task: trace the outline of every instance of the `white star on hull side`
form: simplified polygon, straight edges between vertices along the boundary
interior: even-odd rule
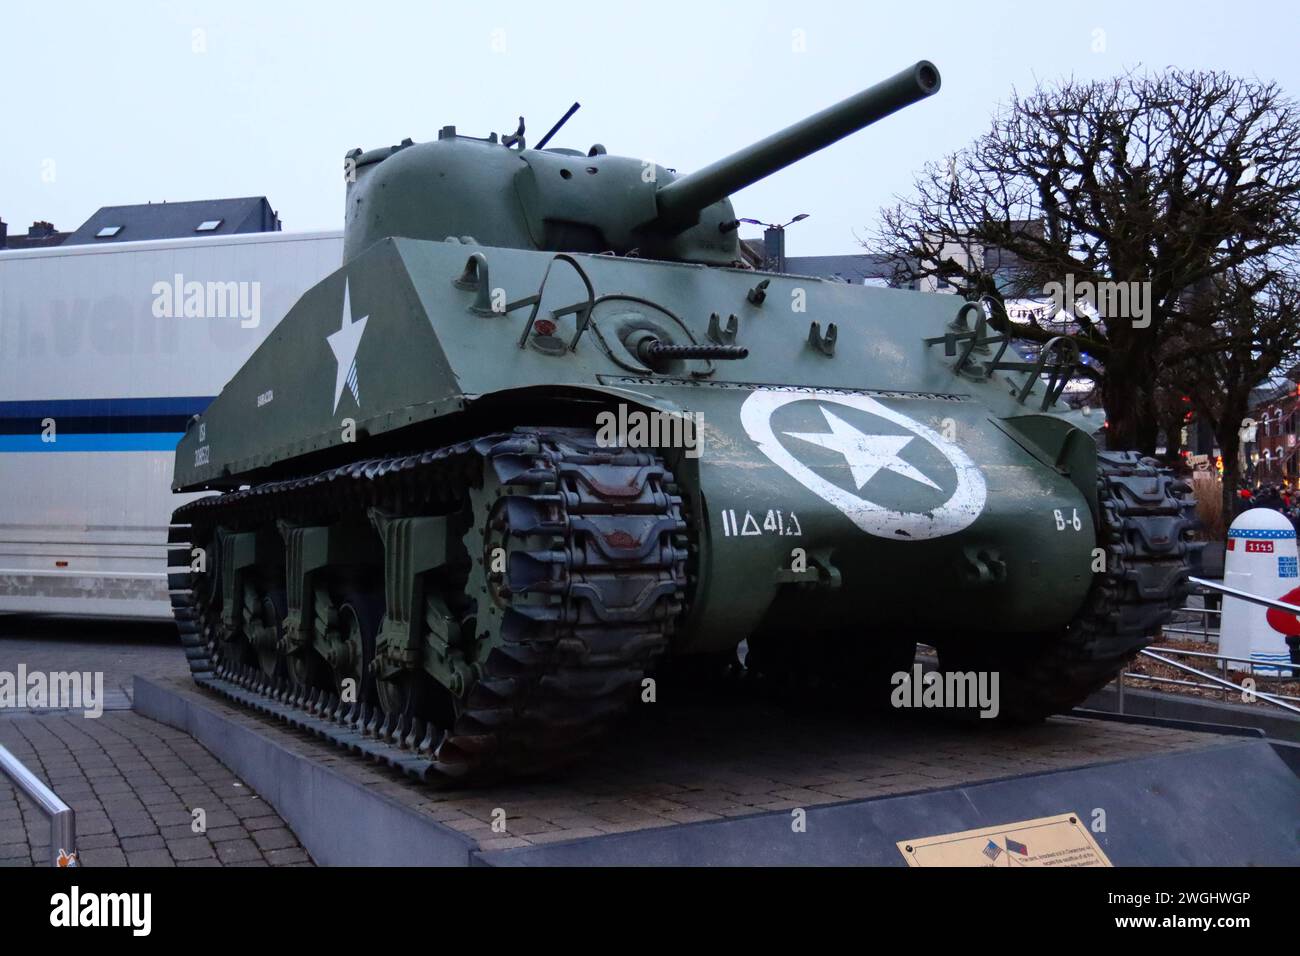
[[[327,337],[327,341],[334,355],[337,366],[333,409],[336,414],[344,387],[348,386],[359,407],[359,389],[357,385],[356,364],[356,354],[368,320],[367,315],[353,321],[351,310],[349,285],[346,279],[343,304],[342,323],[340,329]]]

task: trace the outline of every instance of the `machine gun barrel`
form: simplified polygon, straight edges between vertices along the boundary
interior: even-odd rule
[[[726,345],[673,345],[664,343],[656,339],[647,339],[638,346],[638,356],[648,364],[653,366],[665,360],[686,359],[736,360],[748,357],[749,351],[746,347]]]
[[[656,195],[658,217],[652,225],[670,231],[679,231],[696,222],[699,211],[733,193],[905,107],[937,92],[941,83],[939,71],[931,62],[923,60],[879,83],[699,170],[680,177],[660,187]]]

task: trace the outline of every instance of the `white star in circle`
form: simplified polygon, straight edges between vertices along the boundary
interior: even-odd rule
[[[785,434],[842,454],[849,466],[858,491],[882,468],[939,490],[940,486],[910,464],[898,457],[898,453],[912,440],[913,436],[903,435],[866,435],[833,414],[824,406],[819,406],[832,432],[828,433],[803,433],[785,432]]]
[[[352,317],[348,284],[345,279],[345,290],[343,306],[342,323],[340,329],[327,337],[327,341],[335,357],[337,363],[334,407],[336,413],[344,386],[348,384],[359,406],[359,391],[356,385],[355,372],[356,353],[369,316],[367,315],[353,321]]]

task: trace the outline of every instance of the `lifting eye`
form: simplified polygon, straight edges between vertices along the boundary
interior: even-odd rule
[[[570,170],[566,169],[561,169],[560,172],[561,177],[567,180],[568,179],[572,178],[572,174]]]

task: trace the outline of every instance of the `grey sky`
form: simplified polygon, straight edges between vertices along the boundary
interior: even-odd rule
[[[554,143],[582,148],[601,141],[610,151],[689,171],[923,58],[933,59],[944,77],[941,94],[735,196],[738,215],[781,222],[802,211],[813,215],[790,231],[789,254],[849,253],[881,204],[909,185],[912,169],[975,137],[1013,87],[1028,89],[1036,78],[1108,76],[1136,66],[1219,69],[1276,80],[1293,96],[1300,92],[1299,8],[1290,2],[1028,3],[709,2],[566,3],[364,2],[8,2],[0,8],[0,104],[4,133],[0,157],[0,217],[20,232],[35,218],[72,230],[101,205],[266,194],[292,231],[341,228],[345,151],[431,137],[447,123],[471,135],[511,131],[522,113],[533,143],[575,99],[583,106]],[[1103,30],[1104,53],[1094,48]]]

